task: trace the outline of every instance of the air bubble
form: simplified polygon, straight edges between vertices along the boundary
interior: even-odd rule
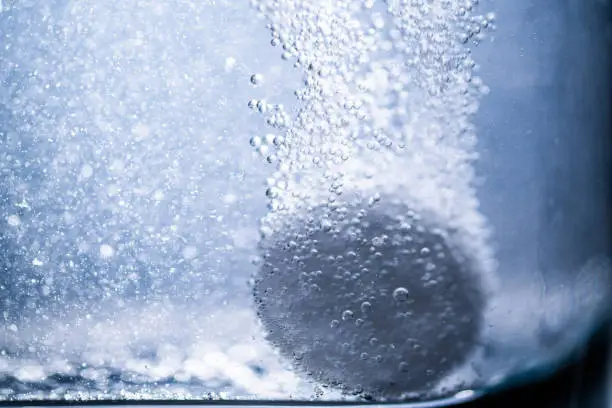
[[[81,169],[80,175],[79,178],[82,179],[87,179],[91,177],[93,175],[94,171],[91,165],[85,164]]]
[[[350,310],[345,310],[342,314],[342,320],[346,321],[351,320],[354,318],[354,313]]]
[[[183,249],[183,250],[182,254],[184,259],[187,260],[191,260],[197,257],[198,253],[197,247],[193,246],[188,246]]]
[[[114,248],[110,245],[106,244],[102,244],[99,248],[99,252],[101,257],[104,258],[112,258],[115,252]]]
[[[261,137],[257,136],[253,136],[249,141],[250,145],[253,147],[257,148],[261,146],[262,145],[262,141]]]
[[[263,76],[260,74],[253,74],[252,76],[251,74],[250,80],[251,84],[252,84],[256,86],[261,85],[263,81]]]
[[[396,302],[406,302],[408,299],[409,293],[407,289],[403,287],[397,287],[393,292],[393,297]]]
[[[20,225],[21,223],[20,217],[17,215],[11,215],[7,217],[7,221],[8,225],[12,227],[16,227]]]
[[[227,57],[225,61],[225,71],[228,72],[235,68],[236,62],[237,62],[235,58],[231,57]]]
[[[276,137],[274,134],[266,134],[265,138],[265,142],[268,144],[273,144]]]
[[[266,190],[266,196],[271,199],[274,198],[278,197],[278,189],[271,187]]]

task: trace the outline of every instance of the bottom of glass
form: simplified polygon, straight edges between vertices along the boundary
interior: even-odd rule
[[[43,407],[96,406],[100,407],[121,406],[125,407],[134,406],[155,408],[165,406],[200,407],[206,405],[218,405],[226,407],[264,407],[287,408],[299,406],[324,406],[355,407],[388,405],[406,408],[430,408],[450,406],[459,406],[467,408],[516,408],[523,404],[559,408],[609,408],[612,402],[609,398],[611,379],[610,375],[611,365],[612,326],[605,326],[596,332],[587,346],[582,349],[575,359],[552,374],[543,372],[535,373],[514,379],[513,383],[505,383],[494,389],[479,391],[468,390],[460,392],[452,397],[430,401],[385,403],[381,402],[288,401],[226,400],[219,399],[201,400],[161,400],[145,399],[79,400],[75,394],[75,399],[67,400],[24,400],[0,401],[0,406],[21,407]],[[145,394],[140,395],[146,399]]]

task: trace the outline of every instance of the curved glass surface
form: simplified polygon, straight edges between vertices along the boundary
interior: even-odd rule
[[[0,0],[0,404],[33,401],[166,400],[277,402],[405,402],[414,407],[443,406],[473,399],[492,391],[552,374],[576,355],[609,315],[612,296],[611,245],[610,94],[612,7],[608,1],[394,0]]]

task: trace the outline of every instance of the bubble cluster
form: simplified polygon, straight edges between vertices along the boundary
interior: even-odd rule
[[[445,181],[445,185],[460,180],[462,185],[469,184],[471,176],[469,162],[475,158],[474,147],[475,138],[469,118],[477,109],[479,97],[489,89],[474,75],[475,64],[470,51],[464,44],[468,40],[481,41],[494,26],[495,16],[491,13],[482,16],[472,15],[477,1],[446,0],[438,3],[423,0],[374,2],[366,1],[311,2],[290,0],[278,1],[253,0],[252,4],[267,18],[273,44],[283,49],[282,57],[292,61],[303,73],[303,86],[294,92],[300,103],[300,109],[290,120],[277,127],[286,139],[282,146],[275,146],[276,178],[286,180],[304,179],[314,172],[309,185],[310,190],[325,191],[331,182],[321,169],[337,173],[350,158],[389,163],[401,156],[404,167],[426,164],[418,161],[436,162],[437,168],[431,172],[447,174],[451,168],[456,174]],[[276,198],[274,208],[279,211],[294,204],[288,203],[304,191],[292,191]],[[365,150],[376,153],[367,155],[359,153]],[[439,180],[434,173],[426,175]]]
[[[290,395],[310,395],[311,389],[302,393],[291,371],[277,365],[277,356],[258,330],[246,283],[254,267],[248,262],[256,247],[257,220],[265,211],[266,200],[255,191],[267,169],[243,142],[257,133],[267,145],[267,133],[283,134],[254,123],[245,102],[284,77],[262,45],[269,39],[247,2],[228,0],[196,2],[189,0],[148,1],[45,0],[11,1],[0,1],[0,223],[0,401],[24,399],[170,398],[202,398],[209,393],[225,394],[224,398],[286,398]],[[274,125],[286,121],[282,106],[259,99],[252,106]],[[248,79],[256,73],[257,87]],[[292,93],[278,85],[278,93]]]
[[[10,310],[9,321],[28,315],[39,316],[38,308],[64,313],[71,303],[86,310],[102,299],[136,296],[144,299],[162,294],[177,298],[200,298],[208,286],[227,281],[222,265],[236,259],[230,223],[244,229],[249,217],[256,226],[258,214],[235,210],[241,205],[220,200],[230,187],[243,200],[259,179],[250,184],[239,174],[257,162],[236,135],[246,134],[252,127],[238,107],[253,89],[241,68],[252,54],[246,45],[258,24],[244,25],[255,13],[245,4],[239,6],[227,1],[197,4],[182,0],[165,3],[109,1],[103,2],[69,0],[48,4],[43,1],[1,2],[0,35],[3,44],[0,60],[0,158],[3,164],[0,181],[5,188],[0,192],[3,227],[0,250],[4,272],[0,272],[0,310]],[[49,278],[49,297],[41,303],[39,284]],[[203,27],[214,27],[217,17],[229,23],[201,36]],[[264,102],[255,104],[277,116],[276,121],[282,121],[275,107]],[[264,69],[255,71],[258,83],[268,71]],[[264,198],[257,202],[265,210]],[[31,268],[42,262],[46,267]]]
[[[479,44],[495,26],[495,15],[476,16],[477,0],[423,0],[349,1],[251,0],[267,21],[272,45],[280,49],[281,57],[303,73],[303,85],[294,91],[299,108],[284,125],[274,129],[284,143],[272,146],[276,171],[267,181],[270,213],[261,221],[261,248],[263,263],[256,278],[255,297],[271,342],[285,354],[301,349],[300,368],[321,382],[353,392],[384,398],[429,391],[455,368],[467,362],[480,335],[484,301],[493,283],[494,257],[488,244],[489,234],[486,219],[480,214],[474,190],[473,161],[477,159],[475,130],[470,119],[489,90],[475,74],[477,67],[469,46]],[[444,295],[436,291],[447,284],[451,290]]]
[[[217,305],[214,316],[201,313],[195,319],[187,308],[172,309],[162,304],[135,305],[114,316],[112,311],[118,306],[106,303],[102,313],[94,311],[86,318],[44,321],[35,329],[40,336],[30,338],[24,351],[11,344],[0,344],[0,401],[41,400],[77,400],[81,401],[139,399],[175,399],[200,401],[211,399],[243,399],[247,396],[282,399],[288,394],[300,392],[299,379],[280,365],[274,352],[263,342],[254,342],[253,337],[258,335],[258,328],[249,310]],[[2,336],[23,337],[31,335],[32,328],[11,324]],[[211,328],[223,326],[225,330],[222,335]],[[45,351],[45,359],[38,354]]]

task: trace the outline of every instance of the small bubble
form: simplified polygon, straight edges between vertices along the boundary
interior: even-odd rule
[[[358,327],[362,326],[364,324],[364,320],[360,318],[358,318],[357,320],[356,318],[355,325]]]
[[[342,314],[342,320],[346,321],[354,318],[354,313],[350,310],[345,310]]]
[[[262,141],[261,137],[257,136],[252,136],[249,142],[251,146],[256,148],[261,146],[262,145]]]
[[[265,139],[266,143],[268,144],[272,144],[274,141],[276,137],[274,134],[266,134]]]
[[[114,254],[114,248],[111,246],[107,244],[102,244],[99,249],[100,256],[103,258],[109,258],[113,256]]]
[[[362,303],[360,308],[361,308],[362,313],[367,313],[371,310],[372,306],[372,305],[370,302],[366,301]]]
[[[331,328],[335,328],[339,326],[340,322],[337,320],[335,319],[330,322],[330,326]]]
[[[21,223],[20,217],[17,215],[10,215],[9,217],[8,215],[7,221],[9,225],[9,226],[16,227],[20,225]]]
[[[253,74],[250,78],[250,82],[254,85],[256,86],[261,85],[261,84],[263,81],[263,76],[260,74]]]
[[[162,201],[164,198],[164,192],[160,190],[156,190],[153,197],[155,201]]]
[[[401,362],[399,365],[399,370],[402,372],[408,372],[409,370],[409,364],[405,362]]]
[[[284,137],[278,135],[274,137],[273,143],[275,146],[279,146],[283,144],[284,142]]]
[[[360,358],[363,360],[365,360],[369,358],[369,357],[368,353],[364,352],[360,354]]]
[[[86,179],[90,178],[93,174],[93,169],[90,165],[86,164],[81,168],[80,177],[82,179]]]
[[[189,260],[191,260],[197,257],[198,251],[196,247],[192,246],[188,246],[183,249],[183,250],[182,254],[184,259]]]
[[[228,57],[225,61],[225,68],[226,72],[228,72],[232,70],[235,66],[237,61],[236,60],[236,59],[232,57]]]
[[[266,190],[266,196],[271,199],[278,197],[278,189],[273,187],[271,187]]]
[[[328,219],[325,218],[321,220],[321,226],[322,230],[328,232],[332,229],[333,225],[333,223]]]
[[[265,102],[267,101],[259,100],[256,105],[257,110],[261,113],[263,113],[267,112],[268,108],[268,104]]]
[[[135,138],[136,140],[140,140],[145,139],[149,137],[151,132],[150,128],[145,124],[143,123],[137,123],[132,129],[132,134]]]
[[[396,302],[404,302],[408,300],[408,297],[409,293],[407,289],[403,287],[397,287],[393,292],[393,297]]]

